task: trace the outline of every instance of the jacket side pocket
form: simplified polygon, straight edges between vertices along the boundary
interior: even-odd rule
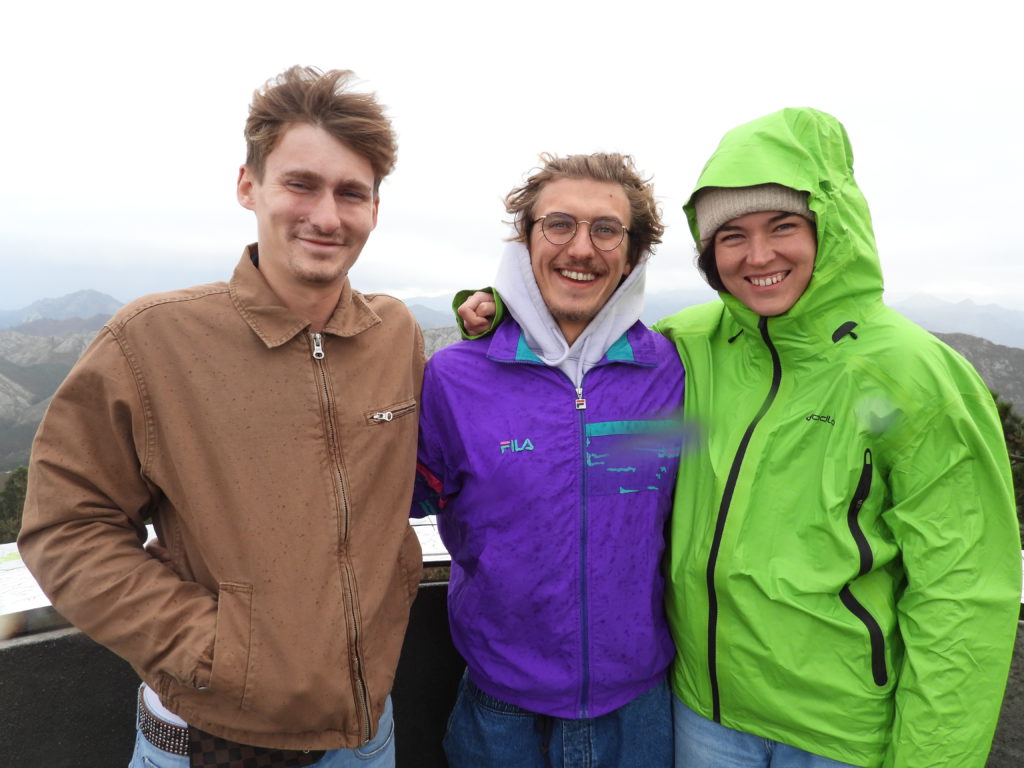
[[[416,597],[423,577],[423,566],[422,549],[417,535],[411,526],[407,525],[399,555],[399,564],[407,585],[408,599],[410,605]]]
[[[253,588],[251,584],[231,582],[221,582],[218,591],[218,602],[210,690],[241,707],[245,697],[252,642],[252,606]]]
[[[872,676],[876,686],[882,687],[887,684],[888,678],[885,660],[885,639],[880,626],[874,617],[853,595],[848,584],[839,592],[839,597],[845,607],[862,622],[868,633],[870,643]]]

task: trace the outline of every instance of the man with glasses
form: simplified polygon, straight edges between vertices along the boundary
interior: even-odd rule
[[[449,611],[453,639],[468,666],[444,742],[452,768],[527,766],[671,766],[672,758],[670,700],[664,675],[674,653],[664,616],[661,559],[681,443],[675,415],[682,403],[683,373],[675,348],[640,324],[645,261],[664,232],[651,184],[639,176],[630,157],[614,154],[542,156],[542,166],[505,198],[516,228],[494,282],[511,318],[489,338],[461,342],[438,352],[428,364],[423,390],[418,474],[413,515],[438,514],[440,532],[452,556]]]

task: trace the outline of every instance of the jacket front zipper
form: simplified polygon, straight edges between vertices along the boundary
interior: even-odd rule
[[[721,722],[720,696],[716,664],[717,652],[716,639],[717,633],[718,605],[715,581],[715,570],[727,516],[745,454],[755,429],[773,403],[780,387],[782,372],[779,355],[770,338],[767,326],[768,317],[760,317],[758,327],[762,338],[771,355],[773,370],[770,389],[759,410],[747,428],[736,451],[722,496],[707,566],[706,578],[709,601],[708,644],[708,663],[713,709],[713,721]]]
[[[350,530],[350,508],[340,462],[341,449],[337,437],[332,399],[324,360],[325,356],[322,333],[311,333],[312,355],[319,375],[321,391],[326,410],[329,448],[333,456],[341,505],[342,519],[342,542],[347,546]],[[360,646],[361,623],[357,606],[357,596],[347,555],[341,561],[343,583],[342,587],[348,603],[353,633],[353,656],[354,676],[358,692],[358,703],[363,715],[361,730],[363,744],[370,740],[371,728],[369,696],[365,678]]]
[[[589,676],[589,637],[588,626],[589,622],[587,576],[588,503],[587,490],[586,402],[581,385],[574,390],[576,395],[574,406],[578,414],[580,437],[581,459],[580,463],[581,479],[580,524],[580,559],[579,568],[581,607],[581,687],[580,718],[587,718],[590,683]]]
[[[860,561],[857,578],[864,576],[870,571],[873,564],[873,557],[868,540],[859,524],[859,511],[870,493],[873,471],[872,454],[870,449],[865,449],[861,474],[848,510],[848,526],[857,545]],[[877,621],[865,607],[854,596],[848,583],[840,590],[839,597],[844,606],[865,625],[870,640],[872,676],[876,685],[880,687],[886,685],[888,679],[885,661],[885,644],[884,635]]]

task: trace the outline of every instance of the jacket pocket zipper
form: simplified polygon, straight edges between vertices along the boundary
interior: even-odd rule
[[[873,564],[873,557],[868,540],[859,523],[859,511],[870,493],[873,470],[872,454],[870,449],[865,449],[861,474],[849,507],[847,520],[850,531],[857,545],[860,559],[857,578],[869,573]],[[888,678],[885,662],[885,642],[883,633],[879,624],[867,609],[855,598],[850,588],[850,584],[846,584],[840,591],[839,597],[844,606],[864,624],[869,636],[871,648],[871,663],[873,679],[877,687],[886,685]]]
[[[884,637],[880,626],[871,614],[853,595],[848,584],[840,590],[839,597],[845,607],[864,624],[868,632],[871,648],[871,664],[874,683],[879,687],[887,685],[888,679],[884,656],[885,644]]]
[[[411,400],[387,408],[379,411],[373,411],[366,413],[366,419],[371,424],[384,424],[411,413],[416,410],[417,404],[415,400]]]

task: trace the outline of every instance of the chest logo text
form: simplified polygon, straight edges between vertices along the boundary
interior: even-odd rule
[[[517,439],[502,441],[499,445],[501,454],[508,452],[534,451],[534,447],[530,439],[528,438],[521,440],[515,440]]]

